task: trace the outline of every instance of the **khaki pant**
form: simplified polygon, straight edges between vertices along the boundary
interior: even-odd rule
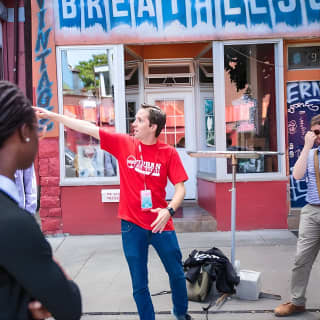
[[[320,206],[314,206],[308,204],[302,208],[300,217],[299,234],[297,245],[297,250],[294,265],[292,270],[291,289],[291,302],[296,305],[299,306],[305,305],[306,301],[305,294],[312,266],[316,258],[320,248]]]

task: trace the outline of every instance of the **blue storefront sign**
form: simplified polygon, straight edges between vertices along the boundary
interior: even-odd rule
[[[320,81],[300,81],[298,82],[291,82],[287,84],[287,100],[288,122],[288,138],[289,156],[290,178],[290,191],[291,207],[301,207],[305,205],[306,189],[307,188],[305,180],[295,180],[292,176],[292,170],[294,165],[297,160],[304,145],[304,137],[306,133],[310,128],[310,121],[313,116],[319,114],[320,106]]]
[[[56,31],[60,35],[68,29],[68,36],[81,33],[84,37],[110,37],[125,40],[129,38],[143,36],[144,41],[151,39],[163,39],[168,40],[181,37],[186,40],[199,39],[199,36],[205,36],[209,39],[219,39],[241,34],[251,35],[270,34],[278,35],[283,34],[289,36],[296,33],[298,29],[305,34],[320,34],[320,0],[237,0],[85,0],[81,1],[73,0],[57,0],[53,6],[57,18]]]

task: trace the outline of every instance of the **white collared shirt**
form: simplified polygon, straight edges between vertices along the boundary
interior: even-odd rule
[[[4,192],[5,193],[16,202],[19,203],[19,195],[15,182],[7,177],[2,175],[0,175],[0,190]]]

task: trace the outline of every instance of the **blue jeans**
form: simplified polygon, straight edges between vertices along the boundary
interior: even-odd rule
[[[182,265],[182,255],[178,243],[175,231],[164,231],[161,233],[152,233],[152,231],[144,229],[128,221],[121,220],[122,242],[124,253],[130,269],[133,290],[133,294],[137,307],[140,318],[140,320],[155,320],[155,314],[148,286],[148,272],[147,268],[148,256],[148,248],[150,243],[155,248],[169,276],[170,285],[172,293],[173,311],[177,317],[186,315],[188,306],[186,283]]]

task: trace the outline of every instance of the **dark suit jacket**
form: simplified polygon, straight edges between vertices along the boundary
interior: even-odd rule
[[[67,280],[62,270],[52,259],[52,251],[50,246],[44,237],[35,219],[27,211],[20,209],[16,203],[4,193],[0,191],[0,320],[21,320],[32,319],[28,309],[28,303],[33,300],[38,300],[50,311],[55,319],[60,320],[72,320],[80,319],[81,315],[81,299],[80,292],[76,284],[72,280]]]

